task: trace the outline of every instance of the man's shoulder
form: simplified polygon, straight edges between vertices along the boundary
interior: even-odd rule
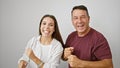
[[[97,38],[103,38],[104,36],[102,33],[92,28],[91,31],[93,36]]]
[[[67,36],[73,36],[77,35],[77,31],[74,31],[72,32]]]

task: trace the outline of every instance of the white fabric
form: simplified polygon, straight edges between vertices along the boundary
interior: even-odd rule
[[[41,49],[42,53],[41,51],[41,56],[45,58],[41,58],[43,62],[47,62],[47,59],[49,55],[50,49],[52,45],[42,45],[41,43]]]
[[[33,37],[28,43],[25,50],[28,48],[32,48],[32,49],[34,53],[38,58],[44,62],[44,64],[43,68],[57,68],[57,67],[60,63],[61,55],[62,57],[63,48],[60,42],[55,39],[53,39],[50,45],[46,45],[49,47],[45,47],[43,46],[45,45],[41,45],[39,41],[40,37],[40,36],[36,37]],[[21,57],[18,62],[19,64],[20,60],[26,60],[24,61],[28,62],[27,68],[37,68],[37,65],[31,60],[30,60],[28,56],[24,53],[22,57]],[[44,51],[43,49],[44,48]],[[43,53],[45,54],[42,54]]]

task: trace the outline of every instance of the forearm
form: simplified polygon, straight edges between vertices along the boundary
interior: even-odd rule
[[[113,68],[113,64],[111,59],[103,59],[105,60],[97,61],[83,61],[83,66],[86,68]]]
[[[36,57],[35,56],[32,60],[39,66],[40,64],[40,68],[43,68],[44,63],[38,58]]]

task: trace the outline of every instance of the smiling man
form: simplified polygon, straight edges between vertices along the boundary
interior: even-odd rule
[[[74,27],[77,30],[73,32],[68,36],[68,37],[66,41],[64,52],[64,54],[63,58],[68,61],[69,65],[69,68],[113,68],[112,57],[112,56],[109,45],[105,37],[99,32],[89,26],[90,17],[87,9],[84,5],[79,5],[81,6],[77,6],[73,7],[73,8],[71,12],[72,19],[72,23]]]

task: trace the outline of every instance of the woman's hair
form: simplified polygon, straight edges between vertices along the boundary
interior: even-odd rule
[[[55,17],[55,16],[47,14],[45,15],[44,15],[40,21],[39,28],[39,35],[41,35],[41,29],[40,31],[41,24],[44,18],[47,17],[48,17],[54,20],[55,28],[54,26],[55,30],[52,35],[52,37],[56,39],[61,42],[61,43],[64,48],[64,45],[63,40],[59,31],[59,30],[56,18]]]

